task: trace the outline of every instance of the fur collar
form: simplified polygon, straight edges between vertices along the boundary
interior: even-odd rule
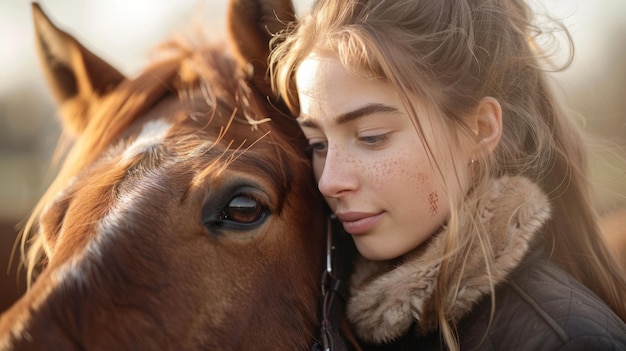
[[[464,249],[452,255],[447,269],[451,277],[443,283],[447,291],[442,305],[448,308],[446,313],[451,322],[455,323],[465,316],[482,297],[492,293],[491,281],[496,285],[503,281],[512,270],[516,268],[529,250],[535,235],[551,215],[547,196],[533,183],[526,178],[506,176],[492,181],[482,196],[472,195],[468,197],[469,209],[460,214],[459,229],[459,240],[468,239],[463,235],[472,226],[483,227],[489,242],[481,244],[478,239],[463,244]],[[356,262],[355,271],[350,281],[351,297],[348,302],[347,315],[357,334],[365,341],[379,344],[389,342],[405,334],[414,323],[417,328],[417,333],[421,335],[429,333],[438,328],[438,319],[434,299],[444,248],[447,244],[449,228],[444,227],[439,233],[406,257],[401,264],[370,261],[361,258]],[[491,264],[487,270],[482,246],[488,252]]]

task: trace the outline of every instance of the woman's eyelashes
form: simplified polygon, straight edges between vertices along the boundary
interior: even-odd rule
[[[309,149],[314,153],[320,154],[326,152],[328,148],[328,145],[327,141],[321,141],[309,140]]]
[[[382,133],[380,134],[359,136],[358,139],[359,141],[367,146],[372,147],[376,147],[384,145],[389,139],[389,133]]]
[[[360,145],[364,146],[368,148],[377,148],[385,146],[389,141],[391,132],[386,132],[382,133],[374,134],[369,133],[367,134],[357,135],[354,140],[356,145]],[[328,140],[323,139],[319,138],[309,138],[309,151],[315,154],[322,155],[327,152],[329,143]]]

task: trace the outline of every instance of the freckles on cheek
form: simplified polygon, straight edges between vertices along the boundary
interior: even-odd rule
[[[396,184],[401,179],[405,179],[409,173],[398,160],[383,160],[370,164],[364,164],[363,162],[359,162],[362,170],[367,173],[370,180],[370,185],[375,189],[379,190],[386,187],[386,185],[391,183]]]
[[[428,202],[429,206],[428,207],[430,212],[433,216],[437,214],[439,210],[439,199],[437,191],[430,193],[428,197]]]
[[[432,217],[436,216],[439,211],[439,196],[437,191],[433,191],[428,194],[427,199],[427,204],[426,206],[428,210]],[[430,183],[427,175],[423,173],[419,173],[416,178],[417,180],[417,186],[423,189],[427,189]]]

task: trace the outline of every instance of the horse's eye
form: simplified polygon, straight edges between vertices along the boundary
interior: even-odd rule
[[[229,221],[244,224],[254,224],[262,220],[265,216],[266,212],[264,207],[255,199],[249,196],[243,195],[238,195],[231,200],[218,216],[218,221]]]
[[[211,234],[218,236],[230,232],[247,232],[255,229],[264,223],[271,214],[271,210],[268,206],[269,201],[263,192],[255,187],[238,185],[234,188],[230,187],[221,188],[214,192],[206,199],[202,209],[202,223],[208,229]]]

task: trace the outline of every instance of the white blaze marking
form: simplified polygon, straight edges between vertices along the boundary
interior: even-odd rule
[[[141,132],[136,139],[125,151],[123,155],[123,160],[128,161],[133,159],[138,155],[152,149],[152,148],[161,144],[171,127],[171,124],[161,120],[157,120],[155,121],[151,121],[145,124]]]

